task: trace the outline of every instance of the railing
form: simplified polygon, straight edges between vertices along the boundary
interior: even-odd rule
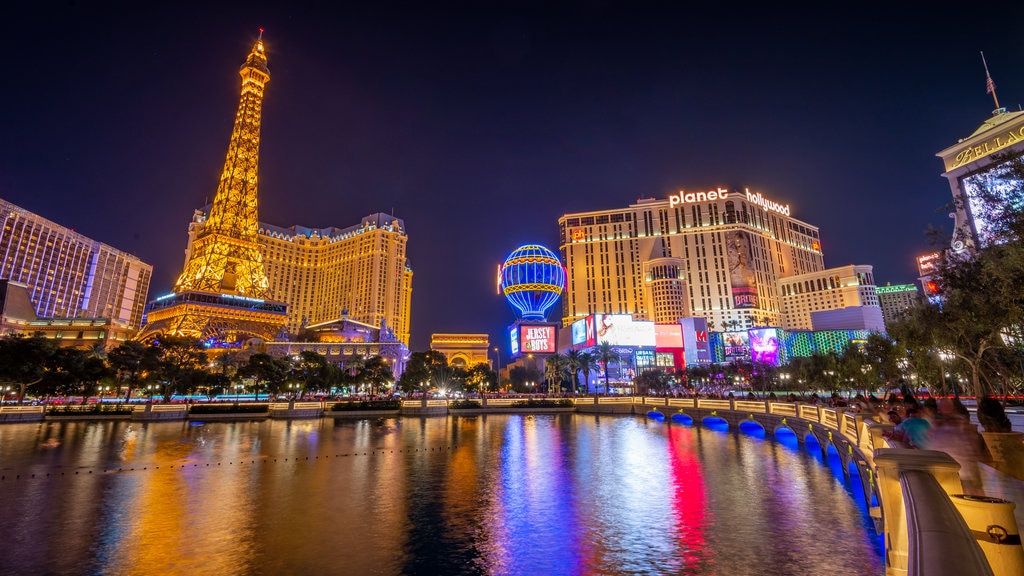
[[[46,407],[42,406],[19,406],[6,406],[0,407],[0,414],[13,414],[36,413],[43,413]]]
[[[769,413],[784,416],[791,416],[795,417],[797,414],[797,405],[788,403],[773,402],[769,404]]]
[[[730,410],[732,407],[731,400],[697,399],[697,407],[718,410]]]
[[[286,402],[275,402],[269,404],[269,410],[273,411],[276,410],[318,410],[323,408],[323,403],[319,402],[296,402],[292,403]]]
[[[909,576],[958,576],[963,575],[992,576],[993,572],[988,561],[963,517],[943,488],[931,473],[921,470],[909,470],[898,473],[906,511],[907,531],[907,572]]]
[[[133,412],[137,413],[146,412],[147,408],[151,412],[182,412],[188,410],[188,405],[182,404],[146,404],[142,405],[137,405],[133,406]]]
[[[447,407],[448,401],[444,399],[427,399],[425,406],[429,408]],[[405,400],[401,402],[403,408],[421,408],[425,405],[422,400]],[[490,398],[487,402],[490,403]]]

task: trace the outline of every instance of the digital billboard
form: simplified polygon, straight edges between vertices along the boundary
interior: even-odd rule
[[[512,356],[514,357],[518,355],[520,351],[519,346],[519,326],[513,326],[510,330],[510,344]]]
[[[726,252],[728,262],[730,286],[733,299],[733,307],[738,309],[753,308],[759,307],[758,291],[753,266],[753,260],[750,236],[744,231],[732,231],[725,234]]]
[[[740,332],[727,332],[723,333],[724,356],[729,359],[748,357],[750,353],[749,336],[747,331]]]
[[[677,323],[656,323],[654,327],[655,331],[656,348],[684,348],[682,326]]]
[[[707,321],[704,317],[689,317],[680,319],[680,324],[683,330],[685,365],[706,364],[711,363],[711,350],[709,345]]]
[[[556,327],[553,325],[532,325],[524,324],[519,327],[520,343],[520,351],[524,354],[537,353],[539,354],[556,353]]]
[[[655,352],[651,350],[636,350],[634,357],[634,362],[637,374],[641,373],[647,369],[651,369],[656,367],[656,359]]]
[[[749,344],[751,352],[751,358],[754,363],[765,363],[774,366],[779,366],[779,340],[776,328],[756,328],[748,330],[749,338]]]
[[[973,229],[981,247],[1002,243],[1011,239],[1010,230],[999,230],[996,223],[1003,220],[1003,216],[1006,211],[1020,211],[1024,206],[1019,205],[1020,197],[1018,191],[1024,185],[1024,181],[1013,176],[1008,165],[997,165],[986,171],[966,176],[960,180],[961,188],[967,199],[967,209]]]
[[[595,316],[596,338],[597,343],[607,342],[613,346],[633,346],[638,347],[642,346],[655,347],[656,343],[654,323],[646,321],[633,321],[632,316],[623,314],[613,315],[603,315],[599,314]]]
[[[588,324],[586,318],[575,321],[571,325],[572,343],[573,347],[579,347],[585,345],[587,338],[587,330]]]

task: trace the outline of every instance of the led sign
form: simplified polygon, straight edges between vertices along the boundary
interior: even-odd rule
[[[621,314],[611,315],[595,315],[596,339],[598,343],[607,342],[613,346],[647,346],[652,347],[656,346],[654,322],[634,321],[630,315]]]
[[[556,350],[555,334],[556,336],[555,326],[549,325],[534,326],[530,325],[522,325],[520,328],[520,349],[522,353],[554,353]]]
[[[791,212],[789,204],[784,205],[764,198],[761,193],[752,194],[749,189],[745,189],[745,193],[747,201],[759,206],[766,211],[772,211],[785,216],[789,216]]]
[[[723,188],[717,188],[719,189],[703,192],[687,193],[681,189],[678,194],[669,195],[669,201],[670,207],[674,207],[680,204],[687,203],[722,200],[727,198],[729,194],[728,190]]]

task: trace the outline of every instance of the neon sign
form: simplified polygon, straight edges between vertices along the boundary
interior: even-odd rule
[[[704,192],[687,193],[681,189],[678,194],[669,195],[669,201],[670,207],[674,207],[680,204],[687,203],[722,200],[727,198],[729,194],[728,190],[723,188]]]
[[[525,325],[520,328],[520,349],[522,353],[554,353],[556,350],[555,335],[555,327],[550,325],[546,326],[531,326]]]
[[[791,212],[789,204],[784,205],[764,198],[761,193],[752,194],[749,189],[745,189],[746,199],[750,202],[756,205],[761,206],[764,211],[772,211],[785,216],[789,216]]]

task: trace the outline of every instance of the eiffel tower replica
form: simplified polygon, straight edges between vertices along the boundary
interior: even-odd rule
[[[151,340],[166,335],[195,338],[212,347],[234,347],[251,338],[273,340],[285,327],[287,304],[272,300],[258,240],[257,176],[262,103],[265,86],[270,78],[261,32],[240,70],[242,80],[240,101],[222,174],[212,206],[189,248],[185,266],[175,285],[174,292],[156,299],[148,305],[147,322],[140,334],[140,340]]]

